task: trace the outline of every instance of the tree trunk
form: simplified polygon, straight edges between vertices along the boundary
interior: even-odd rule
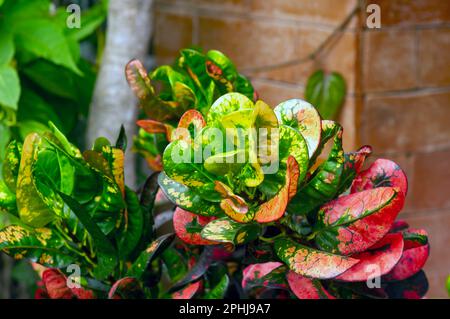
[[[152,12],[153,0],[110,0],[109,2],[106,43],[92,101],[88,122],[87,145],[91,146],[97,137],[104,136],[114,143],[118,135],[121,123],[125,126],[130,148],[132,137],[136,131],[135,121],[137,114],[136,100],[126,81],[124,73],[126,64],[133,58],[143,59],[147,52],[152,31]],[[136,188],[135,155],[128,149],[126,156],[125,169],[126,182],[131,188]]]

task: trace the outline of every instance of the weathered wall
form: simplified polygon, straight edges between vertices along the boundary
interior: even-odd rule
[[[381,5],[381,30],[368,30],[364,28],[365,16],[355,15],[344,32],[339,32],[317,57],[295,65],[262,71],[257,68],[299,59],[309,55],[331,34],[352,11],[357,4],[356,0],[156,0],[156,26],[154,44],[158,63],[171,62],[180,48],[194,44],[223,51],[235,61],[239,70],[250,76],[261,98],[273,106],[288,98],[303,97],[307,77],[318,68],[341,72],[347,81],[348,95],[339,121],[345,126],[344,146],[347,151],[364,144],[372,144],[377,156],[388,157],[398,162],[408,173],[411,188],[403,215],[413,226],[426,228],[431,235],[432,252],[426,267],[431,286],[430,296],[445,297],[445,278],[450,272],[450,255],[448,247],[450,241],[450,114],[450,2],[438,0],[379,0],[367,1]]]

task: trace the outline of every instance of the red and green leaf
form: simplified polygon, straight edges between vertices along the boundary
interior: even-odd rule
[[[202,283],[201,281],[197,281],[197,282],[192,283],[183,288],[179,291],[173,293],[172,295],[172,299],[191,299],[200,291],[202,287]]]
[[[308,150],[309,158],[312,158],[319,145],[321,138],[321,121],[320,116],[316,109],[309,103],[300,99],[292,99],[281,103],[274,109],[280,124],[284,124],[298,130],[304,138],[308,146]]]
[[[354,282],[365,281],[371,278],[375,275],[377,277],[384,275],[393,269],[402,256],[403,246],[403,236],[399,233],[392,234],[388,234],[368,250],[351,256],[360,260],[360,262],[336,278],[338,280]],[[376,273],[372,272],[376,269]]]
[[[185,242],[189,244],[196,245],[212,245],[217,244],[217,242],[209,240],[202,238],[201,233],[205,225],[209,223],[213,219],[210,217],[206,217],[202,216],[189,212],[177,207],[173,216],[173,225],[176,233],[179,238]]]
[[[58,269],[51,268],[45,270],[42,275],[42,281],[44,285],[46,295],[51,299],[95,299],[93,291],[82,288],[69,288],[67,285],[67,279],[65,275]]]
[[[260,234],[261,230],[261,225],[254,223],[248,223],[244,224],[234,221],[227,217],[223,217],[212,221],[207,224],[203,229],[201,233],[202,238],[213,241],[224,243],[231,243],[235,245],[239,245],[253,240],[257,238]]]
[[[229,187],[223,183],[215,180],[215,185],[214,189],[224,198],[220,202],[220,206],[224,213],[234,220],[241,223],[246,223],[251,221],[254,217],[254,213],[249,211],[249,208],[246,202],[241,196],[235,195]]]
[[[326,161],[316,169],[311,178],[304,187],[303,186],[289,204],[288,211],[293,214],[300,215],[307,214],[333,198],[337,195],[344,168],[344,153],[342,147],[342,127],[336,131],[334,139],[334,144]]]
[[[345,192],[351,185],[353,181],[356,176],[361,170],[366,158],[372,153],[372,148],[369,146],[363,146],[355,152],[347,153],[344,154],[344,167],[339,187],[338,194]]]
[[[404,249],[400,259],[393,269],[387,274],[383,278],[390,281],[397,281],[404,280],[418,273],[424,266],[428,258],[430,249],[426,232],[423,230],[415,230],[413,229],[408,231],[404,232]]]
[[[317,250],[297,243],[289,239],[283,239],[275,240],[275,251],[277,255],[282,261],[288,265],[290,269],[298,274],[312,278],[325,279],[335,278],[359,262],[359,260],[351,257],[337,255],[322,251]]]
[[[196,110],[192,109],[185,112],[180,119],[177,128],[174,132],[173,137],[174,140],[178,139],[182,139],[189,143],[190,143],[206,124],[202,114]],[[189,134],[186,137],[186,133]]]
[[[336,299],[326,291],[321,284],[319,280],[315,279],[310,279],[301,275],[300,275],[293,271],[289,271],[286,276],[289,287],[296,297],[300,299]]]
[[[111,288],[108,294],[108,299],[144,299],[145,295],[140,281],[135,278],[129,277],[125,277],[115,282]]]
[[[149,119],[145,119],[143,120],[139,120],[135,123],[141,128],[148,133],[153,134],[157,133],[156,134],[160,133],[161,134],[165,134],[167,141],[171,142],[172,131],[175,129],[169,124],[165,123],[154,120]]]
[[[249,291],[254,288],[258,287],[262,287],[274,289],[286,289],[287,287],[284,276],[286,272],[286,270],[282,263],[278,262],[268,262],[264,263],[253,264],[248,266],[243,270],[243,276],[241,285],[244,290]]]
[[[268,201],[259,206],[255,214],[255,220],[259,223],[266,223],[275,221],[279,219],[283,216],[289,200],[296,194],[297,187],[299,175],[299,170],[298,165],[296,160],[293,156],[289,156],[287,160],[287,166],[286,173],[285,184],[281,190],[272,198]]]
[[[328,203],[320,208],[317,217],[317,222],[315,226],[315,242],[321,249],[335,253],[340,253],[346,255],[364,251],[373,245],[386,235],[390,229],[394,221],[404,204],[404,195],[393,188],[387,187],[383,187],[343,196]]]
[[[368,169],[361,172],[355,179],[352,185],[351,192],[354,193],[359,191],[381,187],[392,187],[397,188],[405,194],[406,197],[408,186],[407,177],[398,164],[392,161],[385,159],[377,159]]]

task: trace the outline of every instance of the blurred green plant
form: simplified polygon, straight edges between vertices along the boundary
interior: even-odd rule
[[[315,105],[322,118],[326,120],[332,120],[336,119],[345,100],[346,90],[346,84],[344,79],[341,74],[334,72],[328,74],[322,70],[317,70],[308,78],[305,93],[305,99],[313,105]]]
[[[66,7],[53,8],[51,0],[6,0],[0,2],[0,161],[4,156],[4,148],[11,138],[22,140],[31,132],[42,132],[48,129],[47,123],[50,119],[65,135],[73,132],[80,119],[87,116],[96,75],[95,66],[80,55],[80,42],[92,35],[105,20],[107,1],[101,1],[81,14],[81,28],[67,28],[66,21],[70,13],[66,11]],[[69,137],[81,139],[80,133]]]

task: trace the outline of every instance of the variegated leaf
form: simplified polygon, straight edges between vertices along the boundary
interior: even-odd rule
[[[253,223],[242,224],[232,220],[227,217],[223,217],[210,222],[205,226],[201,232],[201,236],[205,239],[225,243],[231,243],[235,245],[243,244],[247,242],[251,241],[255,239],[260,235],[261,227],[260,225]]]

